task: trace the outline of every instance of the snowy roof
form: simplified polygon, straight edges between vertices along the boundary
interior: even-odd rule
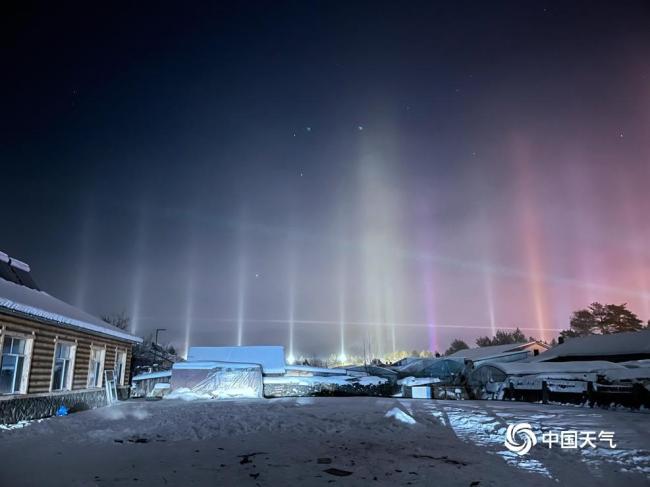
[[[554,373],[590,373],[613,369],[626,369],[622,365],[605,361],[578,361],[575,362],[493,362],[480,365],[476,370],[481,367],[488,366],[494,367],[509,375],[528,375]]]
[[[480,360],[506,353],[520,351],[532,345],[538,345],[548,349],[548,347],[540,342],[534,341],[530,341],[532,342],[489,346],[468,349],[460,350],[446,357],[449,358],[459,358],[473,360],[473,361]]]
[[[3,309],[37,318],[56,325],[81,329],[135,342],[142,342],[142,339],[130,334],[52,296],[45,292],[30,288],[4,279],[0,279],[0,311]]]
[[[181,369],[188,370],[196,370],[220,368],[240,369],[261,368],[260,364],[236,362],[212,361],[187,361],[183,362],[175,362],[172,367],[175,371]]]
[[[188,362],[193,361],[207,361],[230,362],[261,365],[262,369],[265,374],[285,374],[285,360],[284,347],[280,346],[236,346],[234,347],[190,347],[187,358]]]
[[[562,357],[576,357],[580,356],[601,357],[621,355],[635,355],[646,354],[650,356],[650,330],[642,330],[644,331],[622,333],[603,335],[593,335],[585,337],[579,337],[567,339],[564,343],[553,348],[536,357],[535,361],[547,361]]]
[[[133,377],[132,376],[132,381],[136,381],[148,379],[154,379],[158,378],[171,377],[171,370],[165,370],[167,371],[162,371],[147,373],[139,374]]]

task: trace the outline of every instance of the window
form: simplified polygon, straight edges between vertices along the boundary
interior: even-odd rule
[[[74,365],[75,345],[73,344],[62,342],[57,342],[55,347],[54,362],[52,376],[52,390],[70,390],[72,387],[72,379],[74,371]]]
[[[124,351],[116,350],[115,370],[115,377],[116,385],[124,385],[125,372],[126,360],[126,352]]]
[[[19,393],[25,393],[27,389],[27,379],[29,363],[29,358],[31,350],[31,340],[26,338],[11,336],[5,336],[2,342],[2,356],[0,360],[0,393],[8,394]]]
[[[88,381],[87,385],[89,388],[102,387],[102,378],[104,365],[105,349],[96,347],[91,347]]]

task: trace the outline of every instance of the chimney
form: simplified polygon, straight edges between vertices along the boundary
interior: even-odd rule
[[[20,284],[18,277],[10,265],[10,260],[9,256],[5,253],[0,251],[0,277],[5,280],[16,284]]]
[[[558,339],[558,344],[563,344],[564,342],[564,338],[563,336],[559,336]]]
[[[18,278],[20,284],[24,286],[32,289],[39,290],[38,286],[33,279],[30,273],[31,270],[29,265],[26,263],[14,258],[10,258],[10,262],[11,269]]]

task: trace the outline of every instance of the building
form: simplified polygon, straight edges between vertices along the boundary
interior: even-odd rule
[[[448,356],[447,358],[463,361],[471,361],[476,366],[484,362],[513,362],[525,360],[539,355],[548,350],[550,346],[538,341],[530,341],[532,342],[489,346],[460,350]]]
[[[106,393],[104,387],[105,371],[113,371],[119,394],[128,395],[129,373],[133,344],[142,340],[40,290],[32,277],[29,265],[0,252],[0,382],[0,423],[11,423],[23,420],[51,416],[62,406],[72,410],[86,409],[106,404]]]
[[[583,361],[604,360],[612,362],[624,362],[650,359],[650,329],[640,331],[601,335],[592,335],[584,337],[567,338],[564,342],[535,358],[535,361],[553,362],[572,361]]]

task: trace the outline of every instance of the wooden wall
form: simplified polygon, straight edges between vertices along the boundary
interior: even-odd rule
[[[26,335],[30,335],[34,338],[28,386],[28,393],[45,393],[50,391],[55,343],[57,339],[63,341],[76,343],[76,353],[75,357],[72,390],[86,389],[88,375],[91,345],[105,348],[105,355],[104,370],[112,370],[115,364],[116,350],[127,351],[124,384],[128,384],[130,380],[129,374],[132,351],[132,342],[126,341],[89,332],[70,329],[4,314],[0,312],[0,325],[7,334],[14,332]]]

